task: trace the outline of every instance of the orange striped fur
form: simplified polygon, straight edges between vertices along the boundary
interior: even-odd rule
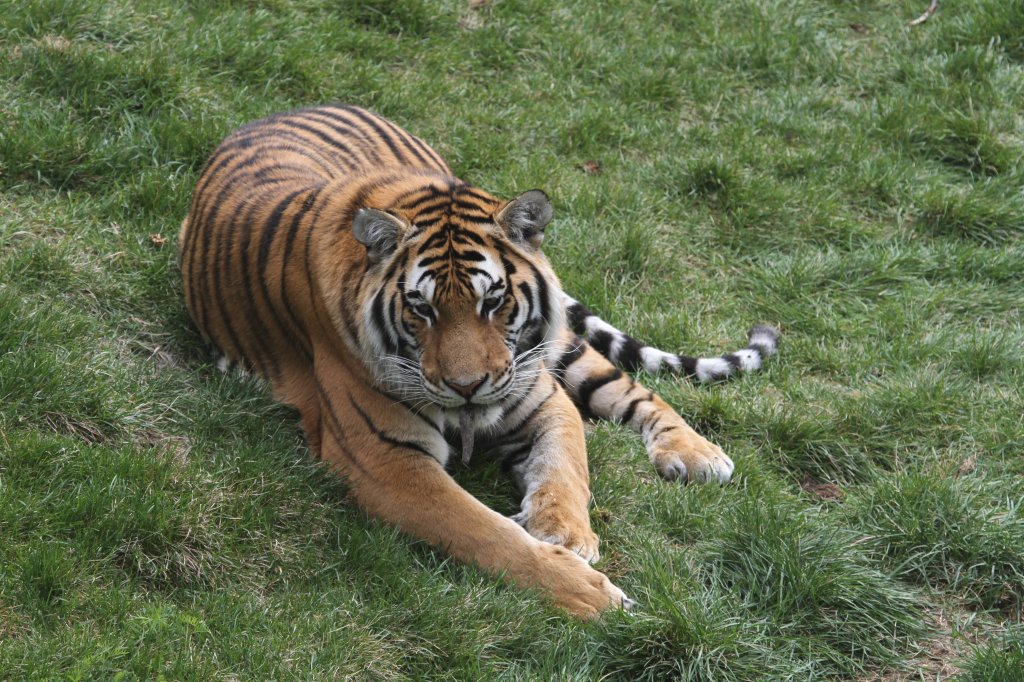
[[[275,397],[296,407],[312,448],[350,481],[354,498],[367,510],[463,560],[501,574],[517,584],[539,588],[553,603],[583,618],[632,602],[588,562],[598,559],[598,540],[588,524],[589,482],[580,410],[629,424],[643,435],[652,462],[667,479],[727,480],[733,465],[721,451],[695,433],[670,407],[606,359],[628,363],[627,353],[662,362],[653,352],[604,324],[565,294],[540,248],[552,208],[545,194],[533,189],[508,202],[458,180],[430,146],[385,120],[360,108],[338,105],[306,109],[261,120],[233,132],[214,152],[201,175],[178,241],[187,308],[202,334],[231,363],[268,378]],[[522,511],[511,519],[493,512],[460,488],[444,470],[460,436],[501,458],[524,492]],[[603,356],[569,327],[567,305],[577,322],[610,346]]]

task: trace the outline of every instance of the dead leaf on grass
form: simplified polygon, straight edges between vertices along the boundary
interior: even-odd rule
[[[958,478],[964,475],[974,472],[977,466],[977,462],[975,457],[971,455],[959,465],[955,474],[954,473],[954,478]]]
[[[179,467],[183,467],[188,464],[191,444],[187,436],[167,434],[156,430],[144,430],[134,434],[134,441],[141,446],[156,448],[161,455],[170,459]]]
[[[63,36],[50,34],[42,37],[39,41],[46,47],[58,51],[67,51],[72,45],[70,41]]]
[[[838,485],[829,483],[821,483],[816,481],[809,475],[805,475],[801,483],[801,488],[807,492],[823,500],[841,500],[845,498],[845,493]]]
[[[485,22],[482,11],[490,4],[490,0],[469,0],[466,11],[460,19],[458,23],[461,28],[465,30],[476,30],[482,28]]]
[[[90,443],[99,443],[106,440],[106,434],[97,426],[85,420],[80,419],[58,412],[48,412],[43,415],[44,422],[55,432],[73,435]]]

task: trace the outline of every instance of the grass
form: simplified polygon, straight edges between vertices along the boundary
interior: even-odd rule
[[[965,680],[1022,680],[1024,410],[1021,302],[1024,298],[1024,16],[1018,2],[947,3],[923,26],[906,28],[923,3],[668,0],[652,3],[427,0],[174,3],[165,1],[25,0],[0,12],[0,538],[0,676],[9,678],[332,679],[931,679],[953,673]],[[679,487],[656,480],[636,438],[621,427],[599,424],[590,435],[594,527],[603,538],[601,567],[645,608],[585,626],[366,517],[346,499],[344,484],[310,460],[292,412],[270,400],[258,382],[216,373],[183,308],[173,240],[203,160],[227,131],[255,117],[311,103],[341,100],[373,108],[431,142],[463,177],[504,196],[539,185],[556,200],[556,219],[545,246],[568,291],[613,322],[661,346],[699,352],[731,350],[756,321],[783,328],[784,350],[762,373],[700,389],[668,377],[642,377],[738,462],[736,480],[724,487]],[[518,503],[498,468],[481,458],[458,480],[497,510],[510,514]]]

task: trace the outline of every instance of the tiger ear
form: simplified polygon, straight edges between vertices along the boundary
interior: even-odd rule
[[[381,210],[366,208],[362,208],[356,211],[352,225],[352,234],[357,240],[366,247],[368,257],[371,263],[377,263],[394,253],[401,237],[408,227],[397,217]]]
[[[553,207],[548,197],[543,191],[535,189],[524,192],[504,206],[496,216],[496,222],[503,228],[510,239],[516,243],[527,243],[534,248],[539,248],[543,240],[544,230],[552,218],[553,214]]]

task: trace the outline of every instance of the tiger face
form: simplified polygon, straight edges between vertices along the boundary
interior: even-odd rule
[[[353,219],[352,235],[367,248],[368,275],[376,284],[376,293],[363,304],[362,315],[367,331],[361,351],[382,389],[404,401],[433,404],[449,410],[493,405],[525,393],[540,370],[547,349],[563,327],[564,317],[560,299],[550,293],[561,289],[539,246],[552,212],[547,196],[535,189],[506,204],[485,201],[474,189],[472,197],[461,196],[456,187],[435,222],[429,217],[438,213],[436,201],[431,214],[373,209],[359,209]]]

